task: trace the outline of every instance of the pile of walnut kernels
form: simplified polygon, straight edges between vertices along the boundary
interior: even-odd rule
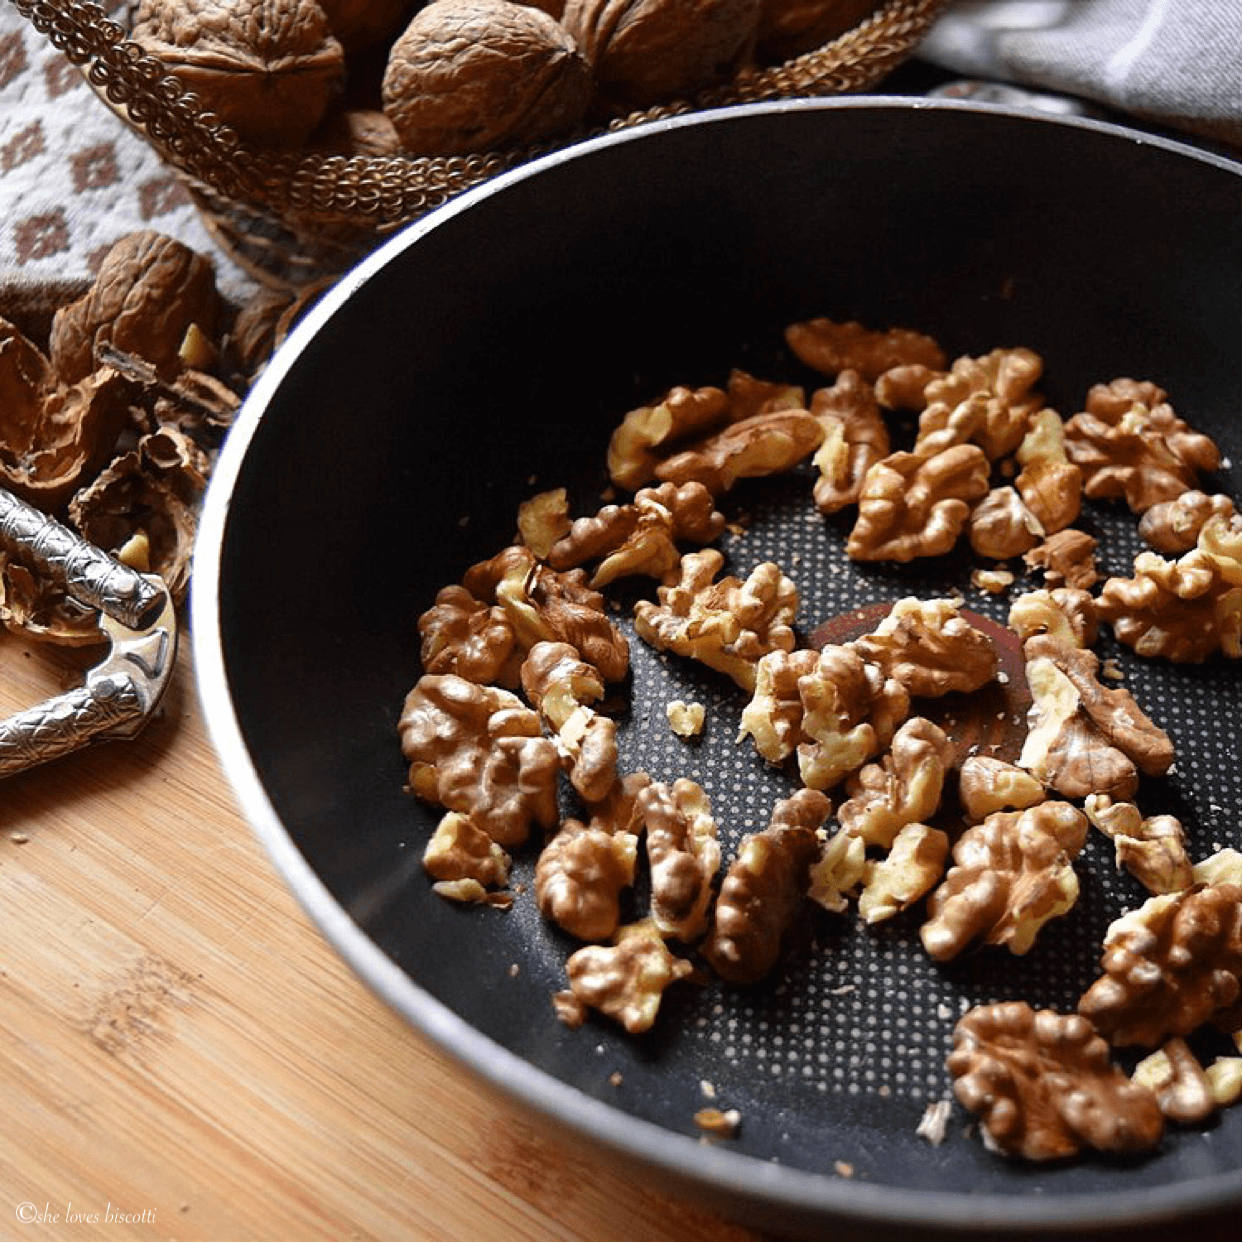
[[[584,944],[567,958],[568,987],[553,999],[563,1021],[576,1026],[592,1008],[638,1033],[654,1024],[665,988],[707,970],[735,985],[761,981],[778,967],[786,934],[805,900],[872,925],[926,901],[920,939],[936,963],[987,945],[1022,955],[1080,896],[1074,861],[1094,826],[1153,896],[1108,927],[1098,978],[1068,1016],[1017,1001],[976,1007],[959,1020],[948,1065],[959,1102],[979,1115],[988,1145],[1032,1160],[1155,1147],[1169,1121],[1196,1122],[1239,1097],[1240,1058],[1199,1063],[1186,1039],[1206,1024],[1239,1033],[1240,857],[1233,849],[1193,862],[1178,819],[1136,805],[1140,776],[1166,773],[1175,758],[1170,739],[1126,690],[1107,687],[1094,645],[1101,622],[1143,657],[1193,662],[1240,655],[1240,519],[1230,498],[1198,491],[1200,475],[1220,465],[1217,447],[1182,421],[1156,385],[1121,378],[1091,389],[1084,410],[1065,420],[1040,396],[1041,358],[1021,347],[949,361],[929,336],[820,319],[789,326],[785,340],[796,358],[833,381],[812,393],[735,371],[725,387],[677,388],[624,416],[608,447],[610,480],[633,498],[572,519],[563,489],[540,493],[520,508],[516,541],[442,590],[419,622],[424,673],[406,698],[399,727],[412,793],[446,810],[427,846],[423,864],[444,897],[507,906],[510,852],[540,834],[534,893],[541,914]],[[949,599],[902,598],[869,634],[818,649],[799,645],[793,626],[800,595],[794,582],[772,561],[734,578],[712,544],[727,526],[716,502],[738,479],[789,471],[809,458],[820,512],[855,511],[845,553],[854,560],[900,562],[946,554],[963,538],[985,559],[1020,559],[1047,584],[1015,597],[1009,616],[1032,698],[1025,738],[1014,762],[976,753],[958,761],[945,731],[914,709],[932,697],[980,692],[998,677],[998,649]],[[737,735],[799,787],[773,809],[768,828],[745,837],[726,866],[707,794],[695,781],[618,772],[615,724],[601,703],[629,669],[628,641],[606,613],[605,588],[632,574],[656,579],[655,595],[633,605],[633,629],[646,644],[727,674],[748,698]],[[1097,583],[1093,538],[1075,527],[1083,498],[1126,503],[1152,549],[1135,558],[1133,576]],[[651,896],[647,917],[621,925],[622,900],[643,861]],[[893,451],[886,412],[918,416],[913,446]],[[702,726],[691,705],[669,704],[670,726],[688,735]],[[557,783],[564,772],[583,810],[562,819]],[[1114,1061],[1114,1049],[1150,1050],[1130,1076]],[[1014,577],[1001,567],[978,582],[990,591]],[[959,830],[935,827],[953,801]]]

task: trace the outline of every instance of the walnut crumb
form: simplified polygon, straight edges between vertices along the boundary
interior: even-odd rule
[[[723,1110],[713,1107],[706,1107],[697,1111],[694,1116],[695,1124],[708,1135],[731,1137],[737,1134],[741,1124],[741,1114],[737,1109]]]
[[[915,1133],[935,1146],[939,1145],[944,1141],[953,1103],[947,1099],[928,1104]]]
[[[853,1165],[844,1161],[839,1160],[834,1162],[834,1170],[840,1177],[847,1178],[853,1178],[855,1175],[855,1170]]]

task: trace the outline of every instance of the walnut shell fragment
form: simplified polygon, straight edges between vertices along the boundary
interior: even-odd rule
[[[1236,884],[1196,884],[1178,893],[1153,895],[1140,907],[1115,919],[1106,933],[1101,961],[1104,974],[1086,990],[1078,1002],[1079,1011],[1115,1046],[1155,1047],[1170,1036],[1186,1036],[1210,1020],[1232,1031],[1239,1027],[1240,969],[1240,887]]]
[[[86,540],[125,559],[122,549],[138,536],[144,548],[143,561],[132,568],[159,574],[176,602],[183,601],[189,589],[200,505],[211,470],[208,457],[187,435],[167,427],[142,437],[133,450],[119,457],[86,488],[76,494],[69,505],[69,516]]]
[[[1021,811],[992,813],[981,824],[968,829],[952,848],[953,866],[928,902],[928,920],[919,931],[924,947],[936,962],[948,961],[974,944],[1003,945],[1016,955],[1026,954],[1046,922],[1069,911],[1079,896],[1079,882],[1072,865],[1087,839],[1088,818],[1070,803],[1049,801]]]
[[[261,146],[296,147],[311,134],[345,79],[345,60],[342,46],[330,29],[323,9],[313,0],[141,0],[131,30],[132,39],[164,64],[201,103],[240,136]]]
[[[382,80],[381,101],[405,152],[421,156],[458,155],[535,142],[572,129],[584,118],[593,90],[591,71],[574,39],[553,17],[535,7],[498,0],[434,0],[416,13],[391,47]]]
[[[716,973],[729,983],[748,984],[761,980],[775,968],[791,922],[810,886],[810,871],[820,852],[816,831],[829,813],[829,800],[814,790],[803,790],[778,804],[768,828],[745,837],[722,883],[711,928],[701,950]]]
[[[1035,1010],[1024,1001],[974,1007],[956,1024],[953,1049],[947,1062],[957,1100],[980,1117],[986,1140],[1000,1151],[1036,1162],[1068,1158],[1088,1148],[1106,1152],[1129,1153],[1149,1151],[1158,1145],[1164,1130],[1164,1117],[1152,1090],[1130,1080],[1110,1059],[1109,1046],[1082,1017]]]
[[[134,389],[129,380],[112,367],[93,368],[74,384],[63,383],[44,354],[13,325],[0,318],[0,482],[43,512],[58,512],[77,489],[88,483],[113,455],[118,438],[128,422]]]

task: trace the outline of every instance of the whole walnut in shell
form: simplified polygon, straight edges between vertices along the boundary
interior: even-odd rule
[[[761,0],[567,0],[562,21],[590,63],[602,96],[612,110],[622,110],[641,107],[692,94],[726,76],[751,45],[758,22]]]
[[[406,152],[418,155],[456,155],[534,142],[574,128],[585,114],[594,89],[590,69],[571,36],[543,10],[505,0],[435,0],[414,17],[390,50],[382,84],[382,104]]]
[[[332,33],[323,9],[313,0],[140,0],[131,31],[132,39],[163,63],[208,109],[243,138],[261,146],[293,147],[298,145],[313,131],[345,80],[345,58],[341,43]]]

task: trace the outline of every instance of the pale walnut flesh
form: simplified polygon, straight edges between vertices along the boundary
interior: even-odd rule
[[[659,931],[649,920],[619,928],[611,945],[588,945],[577,950],[567,959],[566,968],[571,991],[578,1002],[618,1022],[632,1035],[650,1030],[656,1019],[664,992],[670,985],[690,975],[693,969],[690,963],[672,955]]]
[[[757,664],[762,656],[773,650],[791,651],[796,643],[792,624],[798,607],[798,590],[773,562],[760,563],[742,580],[732,575],[716,580],[725,557],[713,548],[683,555],[679,582],[657,588],[659,602],[639,601],[634,608],[635,630],[651,646],[692,659],[731,677],[744,690],[754,689]]]
[[[687,942],[695,939],[706,929],[714,882],[721,858],[721,850],[707,796],[700,785],[687,778],[677,778],[671,785],[654,781],[639,795],[637,811],[646,829],[646,847],[651,887],[651,917],[660,934]]]
[[[1097,639],[1099,626],[1095,599],[1086,590],[1067,587],[1055,587],[1025,592],[1012,602],[1008,615],[1008,626],[1024,641],[1038,635],[1047,635],[1063,645],[1082,648],[1091,647]]]
[[[902,685],[912,697],[938,697],[951,692],[970,692],[980,689],[996,677],[999,657],[993,642],[964,617],[953,602],[947,599],[925,600],[907,596],[897,602],[875,630],[852,641],[850,646]]]
[[[1114,841],[1116,866],[1129,870],[1152,894],[1180,892],[1194,883],[1193,866],[1187,854],[1185,832],[1180,820],[1168,814],[1145,817],[1134,803],[1116,802],[1103,794],[1089,794],[1085,800],[1084,809],[1091,823]]]
[[[1161,1141],[1165,1120],[1153,1091],[1132,1081],[1111,1061],[1109,1046],[1082,1017],[1035,1010],[1023,1001],[976,1006],[959,1020],[947,1064],[958,1101],[980,1118],[987,1141],[1001,1151],[1033,1162],[1064,1159],[1087,1149],[1113,1153],[1149,1152]]]
[[[1070,799],[1100,792],[1120,801],[1132,798],[1141,772],[1153,777],[1167,772],[1174,759],[1173,745],[1168,735],[1144,714],[1127,690],[1104,688],[1097,679],[1100,659],[1090,650],[1069,647],[1044,634],[1028,640],[1024,646],[1027,680],[1033,696],[1028,733],[1017,762],[1050,788]]]
[[[1161,1049],[1138,1062],[1132,1076],[1134,1082],[1149,1088],[1156,1096],[1163,1115],[1171,1121],[1185,1125],[1202,1122],[1216,1112],[1218,1103],[1213,1087],[1203,1067],[1183,1038],[1173,1037],[1165,1042]]]
[[[828,798],[813,790],[803,790],[778,805],[768,828],[745,837],[724,878],[716,904],[712,924],[701,950],[710,965],[722,979],[735,984],[751,984],[763,979],[776,967],[787,932],[810,886],[810,870],[820,854],[816,830],[829,812]]]
[[[1117,638],[1142,656],[1182,663],[1200,663],[1219,653],[1233,660],[1240,656],[1241,575],[1240,568],[1240,518],[1234,514],[1233,518],[1211,517],[1200,530],[1196,547],[1172,562],[1151,551],[1135,557],[1133,578],[1110,577],[1101,589],[1097,604],[1100,617],[1109,624]]]
[[[831,514],[857,502],[866,472],[890,453],[890,435],[871,386],[854,370],[846,370],[839,374],[834,385],[818,390],[813,394],[810,411],[822,425],[823,438],[812,461],[818,473],[813,488],[813,502],[821,513]]]
[[[920,929],[921,942],[934,961],[947,962],[975,944],[1002,945],[1018,956],[1028,952],[1044,924],[1070,910],[1079,896],[1079,883],[1072,864],[1086,840],[1088,820],[1079,809],[1066,802],[1049,801],[1021,811],[994,813],[964,833],[953,846],[953,866],[928,901],[928,920]]]
[[[803,710],[800,728],[804,738],[795,749],[801,781],[809,788],[823,790],[831,788],[888,744],[909,709],[909,695],[902,684],[848,646],[830,645],[822,649],[813,670],[798,680],[798,691]]]
[[[423,675],[406,697],[398,726],[402,752],[409,764],[409,788],[419,797],[465,815],[504,848],[525,843],[533,825],[549,829],[558,821],[557,782],[561,764],[555,744],[542,734],[539,716],[516,696],[500,688],[482,687],[451,675]]]
[[[1015,765],[992,756],[974,755],[965,758],[959,767],[957,791],[959,802],[971,823],[980,823],[993,812],[1007,810],[1023,810],[1045,800],[1047,794],[1044,785],[1029,773]]]
[[[908,562],[917,558],[943,555],[951,550],[966,526],[972,505],[989,491],[989,463],[982,450],[976,445],[957,444],[926,458],[911,452],[897,452],[875,464],[867,471],[859,495],[857,520],[847,539],[846,554],[854,560]]]
[[[847,779],[846,788],[849,798],[838,808],[837,817],[842,827],[856,834],[869,846],[890,849],[899,833],[906,825],[927,820],[934,816],[940,804],[944,782],[953,762],[953,746],[939,727],[922,717],[911,717],[895,732],[888,752],[880,763],[867,764]]]
[[[1099,577],[1096,564],[1097,539],[1085,532],[1074,528],[1068,528],[1053,535],[1025,554],[1023,558],[1025,567],[1032,571],[1039,570],[1043,572],[1046,584],[1050,587],[1065,586],[1071,588],[1086,590],[1095,585]]]
[[[422,861],[425,871],[437,882],[471,881],[485,889],[503,889],[508,883],[511,860],[506,851],[487,833],[473,824],[469,817],[458,812],[446,812],[426,845]]]
[[[1238,1025],[1240,986],[1240,887],[1233,884],[1196,885],[1177,894],[1159,894],[1112,922],[1106,934],[1101,962],[1104,974],[1083,993],[1077,1008],[1113,1045],[1153,1048],[1170,1036],[1186,1036],[1210,1020],[1234,1030]]]
[[[942,830],[917,822],[905,823],[897,833],[886,855],[880,860],[868,860],[864,867],[858,905],[860,915],[867,924],[879,923],[907,909],[931,890],[941,878],[950,847],[948,835]]]

